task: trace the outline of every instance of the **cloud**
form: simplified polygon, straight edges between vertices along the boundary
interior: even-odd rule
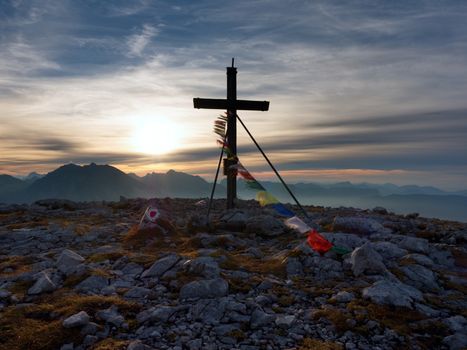
[[[150,42],[152,38],[158,35],[160,30],[157,28],[148,24],[144,24],[141,33],[132,35],[127,39],[127,42],[129,50],[129,56],[142,56],[143,52],[147,46]]]

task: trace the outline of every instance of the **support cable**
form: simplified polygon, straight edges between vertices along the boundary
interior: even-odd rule
[[[254,143],[265,159],[269,165],[281,182],[285,188],[294,200],[297,205],[301,210],[306,218],[311,221],[311,219],[308,214],[299,202],[288,186],[282,178],[279,173],[269,159],[265,153],[255,139],[246,126],[237,114],[236,117],[239,121]]]
[[[221,164],[223,155],[224,153],[224,149],[222,146],[219,158],[218,164],[214,181],[212,188],[212,189],[209,202],[207,214],[206,219],[207,217],[207,224],[209,227],[209,217],[212,205],[214,195],[218,177]],[[223,140],[223,141],[225,145],[226,139],[226,135]]]

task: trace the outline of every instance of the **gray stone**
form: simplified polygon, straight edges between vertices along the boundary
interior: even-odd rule
[[[406,278],[404,282],[413,286],[419,289],[425,289],[433,291],[439,290],[440,288],[436,280],[436,275],[430,270],[420,265],[414,264],[413,265],[403,266],[400,270],[405,274]]]
[[[74,350],[74,344],[72,343],[66,343],[68,344],[63,344],[60,348],[60,350]]]
[[[289,328],[295,323],[296,317],[293,315],[280,315],[275,319],[275,323],[278,327],[285,328]]]
[[[197,350],[201,349],[202,345],[202,340],[200,339],[193,339],[188,342],[187,345],[190,350]]]
[[[207,256],[199,257],[192,260],[185,261],[184,267],[191,273],[197,274],[202,276],[206,278],[215,278],[219,277],[220,273],[220,268],[217,262],[214,258]]]
[[[86,326],[89,322],[90,317],[89,316],[85,311],[81,311],[67,318],[63,321],[63,326],[66,328],[70,328]]]
[[[220,303],[219,301],[215,299],[210,300],[205,298],[205,300],[201,300],[192,306],[190,311],[192,316],[195,321],[200,321],[204,324],[217,325],[224,316],[226,303],[222,299]]]
[[[373,250],[370,244],[366,243],[365,245],[354,250],[351,255],[351,267],[354,275],[359,276],[363,274],[383,274],[387,272],[386,266],[384,265],[383,260],[380,254]]]
[[[11,292],[7,291],[9,290],[0,289],[0,300],[2,300],[9,299],[11,295]]]
[[[127,350],[149,350],[153,349],[153,348],[147,345],[146,345],[139,340],[134,340],[128,345]]]
[[[383,304],[413,308],[413,302],[423,300],[423,294],[418,290],[405,284],[387,280],[379,280],[369,287],[365,288],[362,293],[363,297],[369,299],[375,303],[379,304]]]
[[[85,261],[85,260],[82,256],[71,250],[67,249],[63,250],[58,259],[56,263],[56,265],[59,271],[60,271],[66,275],[68,275],[74,272],[77,266]]]
[[[86,335],[83,341],[83,345],[87,347],[89,347],[98,341],[99,338],[93,335]]]
[[[416,263],[427,267],[431,267],[434,266],[434,263],[432,259],[425,255],[413,253],[414,254],[409,254],[403,257],[403,261],[412,261],[416,262]]]
[[[159,307],[154,307],[144,311],[140,312],[137,316],[137,320],[139,323],[152,322],[161,322],[163,323],[168,321],[171,316],[177,312],[177,308],[169,306],[157,306]]]
[[[376,251],[385,259],[397,259],[402,257],[407,254],[407,250],[403,249],[402,249],[397,245],[393,243],[385,241],[381,241],[379,242],[375,242],[371,243],[372,248]]]
[[[328,240],[335,245],[346,249],[351,250],[361,246],[366,243],[369,242],[368,239],[357,236],[359,235],[348,233],[344,233],[336,232],[332,233],[328,232],[322,232],[321,234]]]
[[[93,322],[90,322],[82,328],[80,332],[80,334],[85,335],[89,335],[87,334],[93,335],[97,333],[99,329],[99,325]]]
[[[270,215],[261,215],[259,216],[254,216],[247,219],[246,226],[246,232],[253,233],[261,236],[268,237],[272,237],[280,235],[286,230],[286,227],[282,220],[280,220]]]
[[[379,233],[391,232],[383,226],[377,221],[373,219],[361,217],[341,217],[337,216],[334,220],[333,225],[333,231],[347,232],[352,233],[368,235]]]
[[[288,278],[299,276],[303,275],[303,267],[299,259],[294,257],[288,257],[286,263],[286,270]]]
[[[214,332],[219,336],[223,336],[227,335],[232,332],[240,329],[240,328],[239,324],[226,324],[224,325],[220,325],[214,328]]]
[[[180,291],[180,298],[184,299],[199,298],[213,298],[220,297],[224,296],[228,294],[228,282],[221,278],[216,278],[218,279],[214,279],[195,281],[191,282],[183,286]]]
[[[143,272],[141,276],[142,278],[151,277],[159,277],[161,276],[170,269],[180,260],[179,256],[175,254],[172,254],[158,260],[148,269]]]
[[[252,313],[250,321],[250,325],[252,329],[261,328],[259,327],[270,325],[275,322],[276,317],[275,315],[266,313],[260,309],[257,309]]]
[[[399,247],[412,251],[419,253],[426,254],[429,252],[429,245],[428,240],[420,238],[406,236],[401,239],[399,243],[398,242]]]
[[[342,292],[338,292],[332,299],[340,303],[347,303],[351,301],[356,298],[355,297],[354,294],[346,291],[340,291]]]
[[[122,269],[122,273],[125,275],[139,275],[144,269],[142,266],[132,262],[130,262]]]
[[[76,290],[84,292],[94,292],[98,293],[99,292],[104,288],[108,286],[108,279],[102,276],[94,275],[92,275],[81,282],[77,285],[75,287]]]
[[[467,334],[464,332],[459,332],[452,335],[448,336],[443,339],[443,344],[447,346],[449,350],[465,350],[467,347]]]
[[[142,287],[133,287],[124,294],[124,295],[126,298],[135,299],[146,298],[149,294],[151,291],[150,289]]]
[[[56,290],[57,288],[50,278],[45,272],[40,272],[39,277],[36,281],[33,286],[29,288],[28,293],[28,294],[33,295],[49,292]]]
[[[117,327],[121,327],[124,326],[125,320],[123,316],[118,313],[118,309],[116,306],[112,306],[107,309],[98,311],[96,314],[97,318]]]
[[[238,230],[240,231],[244,229],[246,224],[247,219],[247,215],[242,211],[235,209],[233,210],[228,210],[224,212],[220,219],[220,225],[222,228],[229,229],[234,231]]]
[[[445,319],[444,318],[443,323],[447,325],[452,332],[459,332],[465,330],[467,326],[467,322],[466,318],[460,315],[456,315]]]

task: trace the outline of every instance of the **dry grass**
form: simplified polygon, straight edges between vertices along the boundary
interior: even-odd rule
[[[285,278],[286,276],[285,264],[283,263],[283,259],[276,258],[266,259],[258,259],[251,257],[243,255],[230,254],[226,253],[227,259],[219,264],[221,268],[231,270],[244,270],[252,273],[256,273],[264,275],[273,275],[281,278]]]
[[[108,338],[101,341],[94,345],[91,349],[94,350],[124,350],[128,347],[129,341],[123,340],[118,340],[110,338]]]
[[[36,228],[39,227],[47,227],[49,223],[49,222],[47,218],[33,218],[31,221],[21,222],[10,224],[6,226],[6,229],[11,230]]]
[[[96,262],[101,262],[107,260],[114,261],[128,254],[124,251],[115,251],[117,252],[98,253],[91,255],[85,260],[89,263]]]
[[[78,329],[66,329],[62,327],[62,319],[83,310],[93,317],[96,311],[107,308],[113,305],[117,306],[120,312],[131,321],[140,310],[140,304],[129,302],[118,297],[90,296],[78,295],[61,290],[50,295],[45,296],[32,305],[21,308],[11,306],[5,309],[0,320],[0,350],[15,349],[58,349],[62,344],[72,342],[79,343],[82,339]],[[109,343],[111,347],[97,349],[111,349],[118,348],[119,343]]]
[[[344,349],[342,345],[334,342],[326,341],[318,340],[320,339],[305,338],[302,343],[298,350],[342,350]]]
[[[30,265],[34,263],[35,259],[29,256],[10,256],[0,261],[0,277],[12,276],[21,274],[22,273],[30,271]],[[10,272],[5,272],[3,271],[8,268],[13,270]]]

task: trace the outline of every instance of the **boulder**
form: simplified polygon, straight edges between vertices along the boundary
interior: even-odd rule
[[[296,317],[293,315],[280,315],[275,319],[275,323],[278,327],[283,328],[289,328],[295,323]]]
[[[338,232],[345,232],[358,234],[363,235],[369,235],[377,233],[388,233],[390,230],[381,225],[378,221],[370,218],[358,217],[343,217],[337,216],[333,222],[333,231]]]
[[[228,282],[220,277],[216,279],[203,280],[197,281],[193,281],[183,286],[180,291],[180,298],[184,299],[201,298],[215,298],[224,296],[228,294]]]
[[[457,315],[445,319],[444,318],[443,323],[447,325],[452,332],[458,332],[466,329],[467,325],[467,321],[466,318],[461,315]]]
[[[363,297],[368,299],[377,304],[382,304],[412,308],[415,301],[423,301],[423,294],[417,289],[399,282],[384,280],[379,280],[369,287],[365,288],[362,293]]]
[[[143,272],[141,276],[142,278],[151,277],[159,277],[161,276],[175,265],[180,259],[181,258],[177,255],[175,254],[171,254],[158,260],[149,268]]]
[[[286,263],[286,267],[287,277],[289,278],[303,275],[303,267],[299,259],[294,257],[288,257]]]
[[[89,316],[85,311],[81,311],[67,318],[63,321],[63,326],[66,328],[70,328],[86,326],[89,322],[90,317]]]
[[[401,248],[397,245],[393,243],[385,241],[381,241],[379,242],[375,242],[371,243],[372,248],[377,252],[385,259],[397,259],[402,257],[407,254],[407,250]]]
[[[405,274],[404,282],[413,286],[419,289],[426,289],[432,291],[436,291],[440,289],[439,284],[438,286],[436,275],[429,269],[420,265],[416,264],[401,267],[401,271]]]
[[[60,271],[66,275],[73,273],[78,265],[84,262],[85,259],[80,255],[73,251],[68,249],[64,249],[57,260],[56,265],[59,271]]]
[[[83,292],[91,292],[98,293],[104,288],[108,286],[108,279],[102,276],[96,275],[92,275],[81,282],[77,285],[75,287],[76,290]]]
[[[286,229],[286,227],[282,220],[280,220],[271,215],[260,215],[258,216],[254,216],[247,219],[246,226],[246,230],[247,232],[256,234],[260,236],[268,237],[272,237],[277,236],[283,234]]]
[[[340,233],[338,232],[334,233],[326,232],[322,232],[321,235],[335,245],[344,248],[351,250],[355,249],[355,248],[359,247],[368,242],[368,239],[360,237],[356,234],[344,233]]]
[[[143,287],[133,287],[124,294],[125,298],[134,299],[138,299],[145,298],[150,294],[151,290],[147,288]]]
[[[176,307],[166,306],[159,306],[157,307],[153,307],[147,310],[145,310],[139,313],[136,318],[138,323],[153,322],[163,322],[161,323],[167,322],[170,317],[178,310]]]
[[[215,278],[219,277],[220,272],[220,268],[217,262],[214,258],[207,256],[199,257],[188,261],[184,263],[184,268],[186,268],[188,272],[200,275],[206,278]]]
[[[406,249],[409,251],[417,252],[418,253],[427,254],[429,251],[429,244],[428,240],[420,238],[405,236],[398,243],[399,247]]]
[[[117,327],[121,327],[124,326],[125,320],[123,316],[118,313],[118,309],[116,306],[112,306],[107,309],[98,311],[96,314],[97,318]]]
[[[343,303],[347,303],[351,301],[356,298],[355,297],[354,294],[346,291],[341,291],[336,294],[336,295],[332,297],[332,300],[335,300],[336,302]]]
[[[385,274],[387,271],[386,266],[384,265],[382,256],[374,250],[368,242],[364,245],[356,249],[352,252],[350,260],[351,262],[351,268],[355,276],[359,276],[363,274]]]
[[[251,316],[250,323],[250,327],[253,329],[259,328],[263,326],[270,325],[275,322],[276,318],[276,316],[272,314],[269,314],[260,309],[256,309],[252,314]]]
[[[448,336],[443,339],[443,344],[450,350],[465,350],[467,347],[467,334],[464,332],[458,332],[454,334],[449,336]]]
[[[219,302],[219,299],[204,299],[198,301],[191,307],[190,312],[194,320],[202,322],[204,324],[216,325],[220,323],[226,312],[226,304],[222,298]]]
[[[41,294],[46,292],[50,292],[56,290],[57,288],[50,278],[47,273],[43,272],[39,273],[39,277],[36,281],[33,286],[29,288],[28,293],[28,294],[33,295]]]
[[[235,209],[233,210],[228,210],[224,212],[220,219],[218,224],[219,228],[225,229],[233,231],[240,231],[244,230],[247,220],[247,216],[245,212]]]

